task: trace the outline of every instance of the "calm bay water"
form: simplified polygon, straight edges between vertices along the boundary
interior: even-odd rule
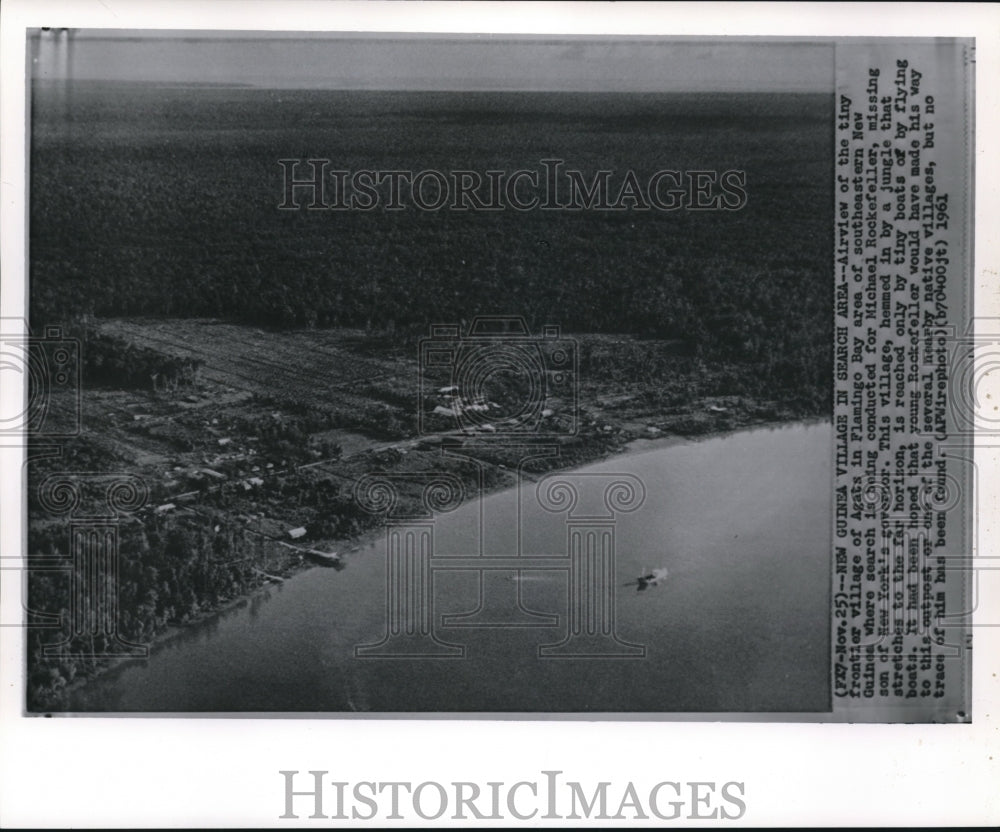
[[[630,659],[539,659],[537,646],[561,641],[566,633],[567,573],[541,570],[489,573],[487,614],[509,621],[519,589],[524,608],[559,615],[558,627],[524,616],[518,628],[441,627],[440,639],[467,647],[463,659],[356,659],[354,646],[380,641],[385,632],[385,540],[350,553],[344,571],[318,568],[300,574],[156,649],[149,660],[126,666],[76,691],[72,711],[164,712],[353,712],[519,712],[827,711],[829,704],[829,590],[831,523],[830,424],[818,423],[758,429],[626,455],[581,469],[585,472],[632,473],[643,480],[647,494],[642,508],[617,522],[617,630],[621,640],[646,645],[646,657]],[[483,535],[479,535],[479,503],[471,502],[435,521],[436,554],[513,554],[517,549],[516,490],[488,496],[482,503]],[[566,551],[565,518],[539,509],[532,483],[521,492],[521,547],[524,555]],[[481,587],[475,572],[435,573],[435,615],[474,611]],[[661,566],[670,570],[665,584],[640,592],[626,583]]]

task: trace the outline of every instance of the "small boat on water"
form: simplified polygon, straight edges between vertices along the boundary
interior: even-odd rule
[[[668,578],[668,571],[665,567],[656,569],[649,573],[638,576],[635,581],[626,584],[626,586],[636,586],[637,591],[643,591],[650,587],[654,587],[658,586]]]

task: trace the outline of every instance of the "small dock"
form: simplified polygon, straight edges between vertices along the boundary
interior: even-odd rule
[[[271,574],[255,567],[251,567],[255,573],[261,576],[266,580],[272,583],[281,584],[286,580],[283,577]]]
[[[338,552],[323,552],[313,549],[303,549],[303,554],[312,561],[320,565],[337,567],[341,565],[341,558]]]

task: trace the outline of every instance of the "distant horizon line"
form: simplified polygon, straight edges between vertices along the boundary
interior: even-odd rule
[[[212,88],[228,88],[249,90],[292,91],[303,90],[337,92],[483,93],[596,94],[616,95],[627,94],[651,95],[666,94],[684,94],[771,95],[778,94],[801,95],[833,95],[835,90],[832,86],[829,90],[784,88],[780,89],[752,89],[708,87],[704,88],[646,89],[577,89],[498,87],[399,87],[377,86],[327,86],[315,83],[269,85],[250,82],[230,81],[208,81],[157,79],[83,78],[56,78],[30,77],[30,83],[56,85],[92,83],[141,86]]]

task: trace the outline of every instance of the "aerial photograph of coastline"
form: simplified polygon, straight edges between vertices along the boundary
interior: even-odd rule
[[[780,713],[829,711],[834,105],[831,48],[814,44],[662,39],[131,32],[46,29],[30,36],[29,303],[31,334],[42,342],[28,470],[28,609],[42,625],[28,630],[25,698],[28,713]]]

